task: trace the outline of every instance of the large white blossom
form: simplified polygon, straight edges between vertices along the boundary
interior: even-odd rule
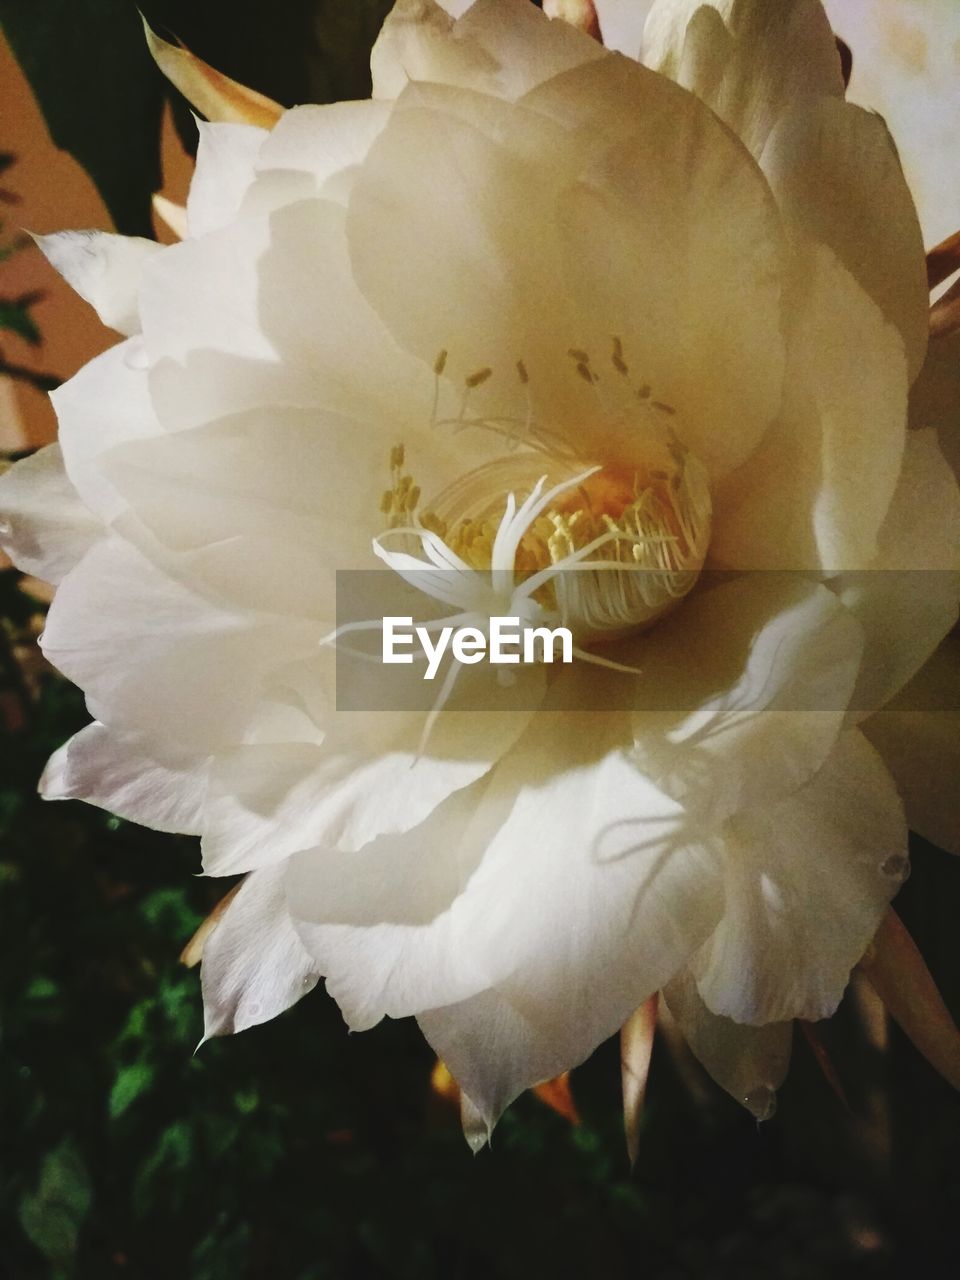
[[[42,785],[49,798],[79,797],[158,829],[199,834],[208,875],[250,873],[206,943],[202,972],[208,1036],[275,1016],[323,978],[352,1029],[411,1014],[461,1084],[478,1141],[518,1092],[580,1062],[658,990],[717,1080],[762,1115],[786,1067],[790,1020],[831,1014],[907,870],[905,816],[875,713],[923,673],[957,617],[960,494],[930,421],[908,430],[907,392],[924,367],[929,305],[919,226],[894,148],[880,118],[846,102],[834,36],[817,0],[658,0],[647,19],[644,67],[517,0],[479,0],[456,18],[429,0],[399,0],[374,49],[372,100],[286,110],[270,131],[238,123],[202,124],[185,242],[170,248],[95,232],[44,238],[44,252],[124,339],[55,393],[61,441],[18,466],[0,485],[10,551],[20,566],[60,584],[42,641],[47,658],[84,689],[94,721],[53,756]],[[347,661],[334,587],[343,569],[393,571],[444,597],[443,611],[483,618],[505,604],[565,618],[581,654],[571,667],[526,667],[511,686],[478,669],[444,685],[442,708],[338,711],[335,664]],[[918,820],[956,837],[943,787],[909,791]]]

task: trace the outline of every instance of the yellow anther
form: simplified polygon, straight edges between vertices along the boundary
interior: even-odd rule
[[[492,369],[489,367],[485,367],[466,377],[465,384],[470,389],[477,387],[483,383],[492,376]]]
[[[445,538],[448,530],[447,523],[440,518],[435,512],[429,511],[424,513],[420,518],[420,522],[423,528],[435,534],[441,538]]]

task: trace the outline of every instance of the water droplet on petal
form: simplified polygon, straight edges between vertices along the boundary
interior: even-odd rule
[[[490,1140],[490,1127],[478,1108],[472,1102],[466,1094],[461,1092],[461,1120],[464,1136],[473,1154],[477,1154]]]
[[[766,1085],[760,1085],[743,1096],[742,1103],[758,1122],[763,1122],[771,1119],[775,1114],[777,1107],[776,1093],[772,1088]]]
[[[889,877],[901,881],[906,880],[910,873],[910,864],[909,859],[906,855],[895,854],[887,857],[880,865],[880,872]]]

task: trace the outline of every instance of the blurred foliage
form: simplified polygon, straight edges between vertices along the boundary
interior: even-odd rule
[[[6,1280],[98,1280],[113,1276],[151,1280],[517,1280],[595,1276],[610,1280],[871,1280],[875,1277],[954,1275],[939,1255],[960,1204],[956,1100],[909,1047],[896,1040],[893,1064],[907,1085],[885,1102],[891,1062],[863,1044],[850,1009],[828,1029],[828,1043],[847,1085],[853,1113],[843,1111],[801,1040],[777,1118],[760,1128],[691,1063],[693,1094],[661,1042],[656,1049],[638,1169],[627,1170],[620,1125],[617,1045],[609,1042],[573,1078],[583,1124],[573,1127],[528,1095],[512,1108],[496,1131],[492,1150],[471,1157],[451,1106],[430,1091],[431,1055],[412,1021],[388,1022],[361,1036],[348,1036],[334,1004],[320,991],[269,1025],[196,1048],[202,1024],[198,977],[178,964],[178,951],[229,884],[200,878],[196,842],[146,831],[78,803],[43,804],[35,786],[48,754],[87,720],[80,694],[32,658],[38,607],[9,571],[0,574],[0,712],[0,974],[0,1132],[0,1275]],[[957,866],[920,848],[911,904],[902,894],[901,909],[913,925],[958,899]],[[879,1106],[893,1132],[894,1174],[884,1171],[889,1149],[864,1122]],[[960,971],[957,943],[949,940],[930,963]]]
[[[11,296],[5,293],[0,281],[0,341],[6,334],[33,347],[41,345],[42,338],[31,309],[45,297],[41,291],[32,291]],[[58,385],[58,379],[7,359],[0,347],[0,375],[28,382],[42,391],[50,391]],[[0,266],[30,244],[28,236],[8,230],[7,219],[0,217]],[[19,202],[18,195],[7,186],[0,186],[0,206],[15,207]],[[15,155],[5,152],[0,154],[0,181],[6,181],[6,176],[15,164]]]

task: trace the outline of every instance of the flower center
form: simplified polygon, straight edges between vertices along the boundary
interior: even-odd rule
[[[392,452],[394,487],[385,494],[382,508],[395,530],[414,523],[452,553],[453,561],[480,574],[508,580],[510,589],[525,582],[530,596],[546,611],[557,615],[583,645],[608,640],[646,627],[676,605],[692,588],[706,557],[710,533],[711,504],[705,471],[672,433],[651,447],[643,463],[599,466],[587,470],[568,461],[531,453],[502,458],[476,470],[441,493],[425,512],[416,514],[420,491],[403,469],[402,447]]]

